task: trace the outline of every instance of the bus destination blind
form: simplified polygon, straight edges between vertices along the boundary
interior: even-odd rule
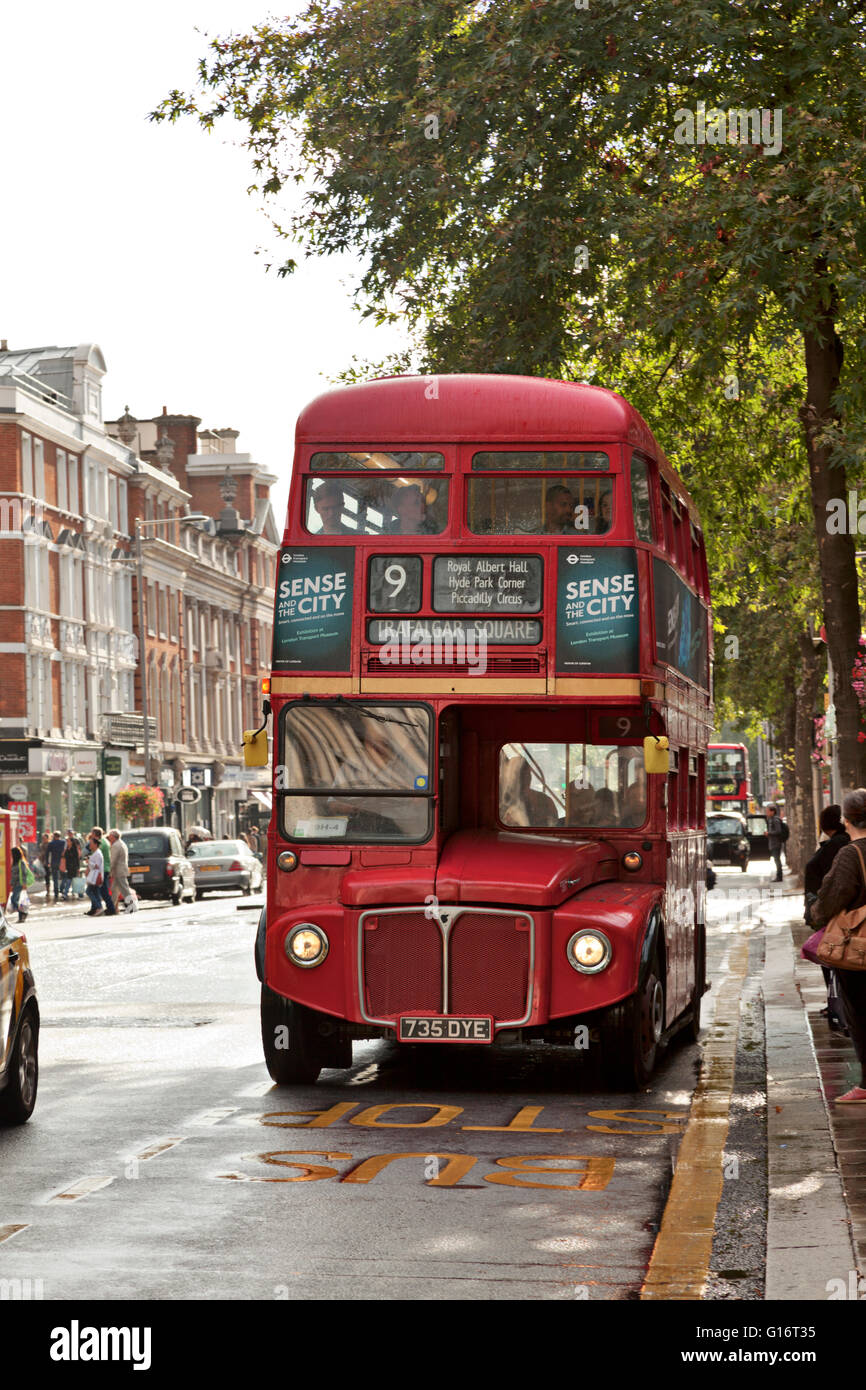
[[[440,555],[435,558],[433,568],[433,609],[441,613],[479,612],[502,613],[538,613],[542,608],[543,564],[541,557],[529,555],[503,556],[487,554],[483,555]]]

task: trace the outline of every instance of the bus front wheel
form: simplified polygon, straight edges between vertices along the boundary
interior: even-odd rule
[[[261,1035],[266,1065],[271,1078],[279,1084],[310,1084],[316,1081],[325,1063],[322,1044],[311,1025],[311,1016],[307,1010],[262,985],[261,1000]]]
[[[602,1029],[603,1064],[607,1079],[618,1088],[633,1090],[647,1084],[652,1077],[661,1047],[660,1040],[664,1030],[665,1008],[664,986],[658,951],[656,950],[637,993],[610,1009]]]

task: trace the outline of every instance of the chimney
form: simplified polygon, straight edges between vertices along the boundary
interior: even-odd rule
[[[4,352],[8,352],[8,340],[4,337],[0,342],[0,351]]]

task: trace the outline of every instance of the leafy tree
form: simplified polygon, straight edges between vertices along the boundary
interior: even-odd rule
[[[613,309],[674,360],[688,353],[691,391],[722,390],[732,357],[754,345],[767,322],[778,324],[784,341],[796,340],[806,387],[799,417],[828,646],[835,670],[841,776],[848,786],[865,781],[857,702],[849,680],[860,629],[854,537],[827,529],[828,508],[863,467],[865,262],[864,210],[866,31],[863,0],[830,0],[803,7],[790,0],[742,0],[703,7],[667,0],[637,10],[625,0],[592,0],[584,10],[561,0],[438,0],[407,8],[386,0],[315,0],[300,19],[260,24],[250,34],[212,40],[193,95],[174,91],[154,114],[158,120],[192,114],[208,129],[228,114],[245,124],[258,191],[278,196],[286,184],[311,179],[300,210],[284,228],[313,254],[354,248],[367,258],[358,294],[365,310],[381,320],[401,318],[420,335],[426,364],[436,370],[488,370],[570,375],[578,361],[593,359]]]

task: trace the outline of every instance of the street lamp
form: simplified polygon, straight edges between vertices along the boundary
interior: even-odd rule
[[[144,620],[144,594],[142,532],[145,527],[175,524],[180,520],[200,522],[210,520],[208,516],[202,513],[189,513],[180,518],[174,517],[142,519],[135,517],[136,568],[139,638],[141,674],[142,707],[144,731],[144,780],[147,785],[150,769],[149,712]]]

